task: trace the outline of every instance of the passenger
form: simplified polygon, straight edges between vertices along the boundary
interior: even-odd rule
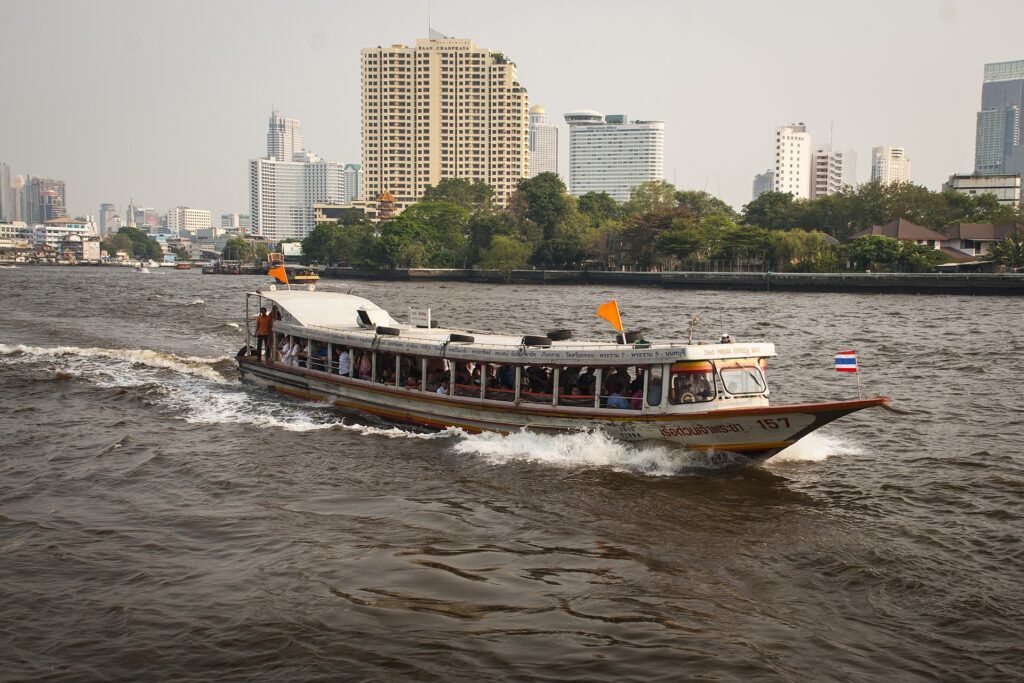
[[[607,403],[607,408],[614,409],[630,409],[630,401],[617,390],[609,396]]]
[[[337,362],[338,374],[345,376],[349,375],[351,364],[350,353],[347,347],[341,347]]]
[[[357,378],[370,381],[372,373],[372,364],[371,353],[367,351],[361,352],[361,356],[357,370]]]
[[[479,363],[474,368],[472,372],[471,378],[472,384],[479,386],[481,383],[481,368]]]
[[[720,343],[725,344],[729,344],[733,343],[731,336],[727,333],[723,333],[720,338]]]
[[[419,390],[420,386],[419,378],[411,375],[406,379],[404,385],[406,389],[415,390]]]
[[[263,354],[263,349],[266,348],[266,360],[271,361],[273,354],[271,338],[273,327],[273,320],[265,307],[261,307],[260,312],[256,319],[256,334],[257,340],[256,357],[258,361]]]
[[[499,387],[503,389],[514,390],[514,385],[515,373],[514,368],[510,365],[502,365],[497,369],[496,377]]]
[[[588,395],[592,396],[594,393],[594,387],[596,383],[595,368],[591,366],[587,368],[586,372],[582,373],[577,380],[577,385],[580,389],[582,395]]]
[[[439,384],[435,392],[440,395],[448,395],[448,387],[446,383],[441,383],[443,384]]]
[[[705,375],[700,375],[695,384],[695,391],[694,393],[698,401],[706,401],[713,397],[713,391],[710,383]]]
[[[605,381],[605,386],[609,395],[616,390],[621,391],[630,385],[632,379],[629,375],[624,366],[617,366]]]
[[[437,391],[442,386],[447,386],[447,375],[442,369],[436,369],[428,375],[427,390],[430,391]]]
[[[286,365],[291,365],[293,345],[293,337],[287,336],[283,338],[284,340],[280,350],[280,361]]]

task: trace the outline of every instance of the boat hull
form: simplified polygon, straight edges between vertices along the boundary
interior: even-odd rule
[[[293,397],[332,404],[337,407],[393,421],[437,429],[453,427],[472,433],[491,431],[505,434],[525,429],[541,432],[560,433],[597,429],[624,442],[658,441],[695,450],[715,450],[735,452],[754,459],[768,458],[794,443],[807,434],[851,412],[888,403],[888,399],[880,397],[842,402],[720,409],[700,412],[642,414],[638,412],[481,400],[477,398],[440,395],[379,384],[273,363],[261,362],[252,357],[239,357],[238,364],[242,380]]]

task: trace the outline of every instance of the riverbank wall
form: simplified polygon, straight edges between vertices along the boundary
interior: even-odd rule
[[[400,269],[392,271],[368,271],[340,268],[327,268],[320,271],[322,277],[355,280],[373,280],[421,282],[448,281],[496,284],[529,284],[639,286],[685,289],[808,292],[990,295],[1024,296],[1024,274],[1014,273],[745,273],[719,272],[650,272],[523,270],[499,271],[467,269]]]

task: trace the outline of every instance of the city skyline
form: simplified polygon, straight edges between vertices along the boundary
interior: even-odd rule
[[[874,146],[903,145],[914,159],[913,181],[936,191],[951,174],[972,172],[984,64],[1024,58],[1015,37],[1024,9],[1015,3],[867,4],[848,9],[799,4],[782,13],[762,5],[686,7],[652,1],[607,20],[617,3],[544,5],[545,24],[534,21],[540,3],[524,2],[523,12],[509,13],[497,4],[433,0],[434,28],[503,53],[516,64],[531,105],[542,104],[557,123],[565,112],[581,108],[632,112],[666,122],[665,178],[683,189],[708,190],[738,208],[750,200],[750,178],[772,165],[771,131],[789,121],[805,121],[814,140],[867,157]],[[300,121],[323,158],[360,164],[359,56],[361,48],[412,43],[427,36],[427,2],[392,1],[369,7],[300,3],[289,6],[290,21],[283,24],[270,3],[177,3],[173,6],[121,2],[77,4],[37,3],[3,11],[12,38],[0,46],[1,63],[16,64],[20,55],[38,53],[31,27],[46,24],[50,40],[38,60],[61,77],[61,88],[40,88],[29,70],[8,69],[10,89],[23,95],[0,112],[0,158],[15,175],[62,179],[68,186],[68,210],[73,214],[97,214],[102,201],[124,206],[130,196],[150,207],[206,207],[215,215],[248,210],[246,163],[262,153],[267,113],[273,109]],[[103,83],[123,83],[157,92],[185,90],[189,98],[98,98]],[[252,34],[275,34],[276,45],[291,47],[286,59],[272,60],[252,47]],[[138,37],[138,44],[81,40],[113,24]],[[898,41],[897,52],[868,49],[884,41]],[[560,155],[567,159],[568,130],[561,124]],[[573,31],[587,36],[586,41],[565,40]],[[817,52],[828,49],[833,58],[821,61]],[[776,40],[780,29],[796,39]]]

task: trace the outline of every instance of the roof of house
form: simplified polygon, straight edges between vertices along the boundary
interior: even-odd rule
[[[1000,224],[984,223],[956,223],[947,228],[949,237],[955,239],[964,239],[984,241],[999,241],[1016,228],[1024,231],[1024,225],[1017,223],[1004,223]]]
[[[947,241],[949,237],[928,228],[916,224],[904,218],[899,218],[882,225],[877,225],[854,234],[852,239],[868,235],[875,235],[888,237],[900,240],[913,241],[924,240]]]
[[[976,256],[963,252],[953,247],[944,246],[940,248],[941,252],[951,257],[953,261],[957,263],[974,262],[977,258]]]

